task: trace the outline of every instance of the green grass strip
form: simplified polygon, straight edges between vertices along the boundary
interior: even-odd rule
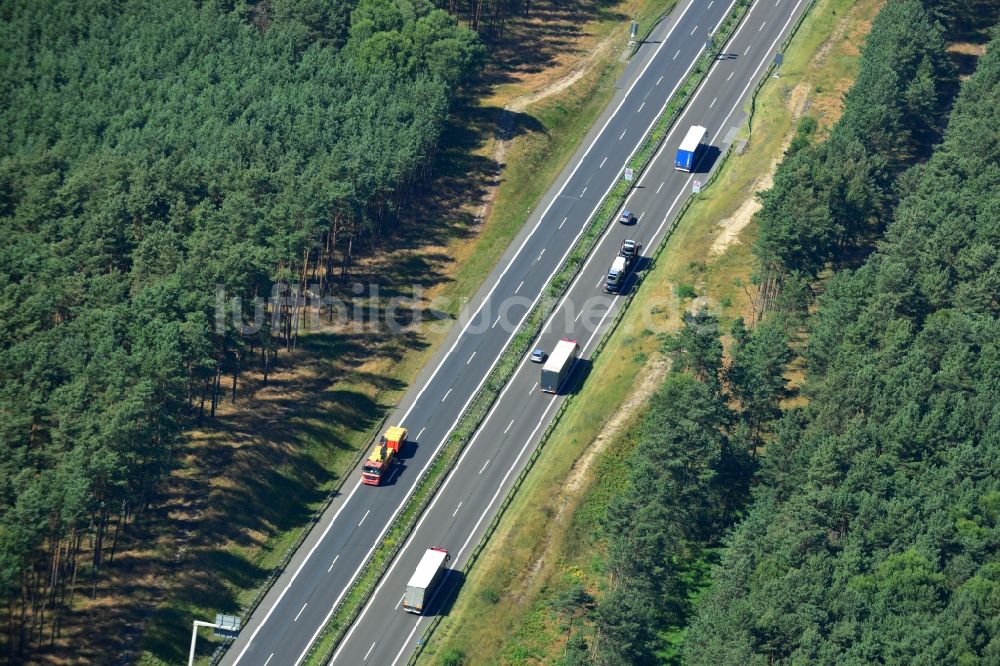
[[[448,442],[442,449],[362,571],[310,650],[303,663],[312,666],[327,663],[346,632],[358,616],[377,585],[411,533],[418,519],[453,467],[462,451],[478,428],[535,339],[561,297],[581,269],[586,258],[594,249],[632,188],[632,183],[621,179],[612,188],[603,200],[591,222],[553,279],[547,292],[535,305],[521,328],[502,353],[500,360],[461,418]],[[715,59],[716,53],[702,55],[628,164],[637,178],[649,164],[685,105],[704,78]],[[716,43],[726,44],[752,4],[750,0],[738,0],[716,33]],[[622,308],[612,324],[616,326],[626,308]]]
[[[462,571],[467,576],[499,525],[520,487],[557,427],[576,394],[570,394],[562,403],[541,437],[538,445],[506,495],[494,517],[463,567]],[[638,289],[636,285],[619,311],[602,335],[590,358],[592,362],[598,358],[625,315]],[[657,260],[664,250],[673,231],[697,197],[696,195],[687,199],[653,252],[650,263],[643,273],[647,273],[654,268]],[[408,661],[408,665],[415,664],[428,644],[432,635],[444,618],[439,614],[429,624]],[[816,1],[810,0],[779,49],[785,50]],[[718,166],[709,176],[702,190],[711,185],[732,153],[735,145],[731,144],[719,161]],[[773,70],[773,62],[756,85],[751,96],[751,118],[758,92]],[[624,202],[624,197],[614,210]],[[729,30],[736,29],[734,24]]]

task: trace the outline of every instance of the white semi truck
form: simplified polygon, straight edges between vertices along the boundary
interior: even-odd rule
[[[576,340],[568,339],[562,339],[558,343],[541,370],[540,386],[542,391],[549,393],[558,393],[560,387],[572,369],[577,357],[579,346]]]
[[[446,571],[445,565],[450,558],[448,551],[442,548],[434,547],[426,551],[407,585],[401,607],[407,612],[418,614],[422,614],[425,607],[430,601],[434,594],[434,590]]]

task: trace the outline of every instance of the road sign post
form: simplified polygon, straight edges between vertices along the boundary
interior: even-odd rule
[[[196,620],[193,623],[192,635],[189,654],[188,666],[193,666],[195,656],[198,627],[210,627],[215,629],[215,634],[229,638],[234,638],[238,635],[240,626],[240,618],[236,616],[229,616],[221,614],[217,614],[215,623]]]
[[[624,173],[624,179],[630,183],[634,178],[634,171],[632,168],[626,167]]]

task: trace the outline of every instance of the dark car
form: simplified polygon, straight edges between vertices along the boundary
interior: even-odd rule
[[[631,211],[627,210],[623,210],[619,218],[619,222],[623,224],[632,224],[636,221],[635,217]]]
[[[530,359],[532,362],[539,363],[544,363],[547,358],[547,353],[542,349],[535,349],[531,354]]]
[[[637,257],[641,251],[642,245],[634,240],[627,239],[622,242],[619,255],[624,257],[631,258]]]

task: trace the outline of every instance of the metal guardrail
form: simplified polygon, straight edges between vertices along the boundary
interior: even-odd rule
[[[345,473],[304,528],[295,543],[291,545],[252,601],[242,610],[241,617],[244,623],[255,611],[278,578],[285,570],[294,555],[301,546],[339,492],[349,476]],[[512,500],[514,491],[519,488],[527,471],[532,468],[553,428],[557,425],[570,401],[571,395],[562,404],[544,433],[539,445],[530,458],[525,468],[515,481],[511,491],[502,504],[480,543],[470,556],[465,569],[471,568],[471,563],[477,559],[488,537],[494,532],[499,521]],[[363,596],[365,602],[376,585],[408,538],[416,521],[426,507],[422,507],[413,517],[391,553],[385,560],[379,572]],[[485,383],[470,404],[470,410],[474,409],[479,398],[490,390],[495,394],[480,408],[481,414],[470,431],[473,435],[495,401],[500,389],[506,382],[509,376],[498,386],[491,386],[497,378],[492,378]],[[433,497],[447,476],[464,447],[469,442],[465,441],[455,450],[445,446],[431,464],[431,471],[448,453],[452,454],[451,459],[444,470],[439,473],[428,497]],[[634,296],[634,291],[606,330],[591,356],[591,360],[596,359],[619,324]],[[647,271],[652,269],[677,224],[696,197],[688,197],[675,219],[659,244]],[[372,432],[365,446],[361,447],[347,470],[353,470],[370,447],[390,415],[386,414]],[[633,55],[661,21],[665,19],[675,8],[675,4],[658,16],[650,25],[636,44],[632,51]],[[667,131],[656,141],[654,147],[635,169],[638,173],[642,173],[648,166],[656,152],[666,137]],[[782,43],[781,48],[785,48],[797,31],[816,0],[811,0],[797,21],[789,35]],[[775,67],[773,61],[764,75],[756,85],[752,94],[750,116],[752,120],[754,106],[758,92]],[[551,299],[549,310],[533,329],[527,340],[534,340],[541,331],[541,326],[551,313],[558,299]],[[218,664],[233,641],[229,639],[217,648],[210,661],[211,666]],[[588,256],[613,220],[613,216],[602,224],[600,232],[596,234],[584,257]],[[426,478],[421,480],[399,515],[404,514],[421,491]],[[566,290],[582,269],[583,262],[578,262],[575,269],[565,280]],[[344,623],[344,630],[351,625],[364,606],[363,601],[352,614],[349,621]],[[676,109],[667,123],[668,127],[676,121],[686,104],[686,99],[685,104]],[[312,650],[323,640],[329,629],[325,629],[318,637],[307,656],[307,661],[313,654]],[[613,210],[617,211],[632,187],[617,197],[618,201],[614,203]],[[614,196],[614,192],[610,192],[598,206],[599,211],[603,210]],[[362,571],[344,598],[349,598],[359,581],[365,575]],[[440,619],[436,618],[425,633],[425,639],[430,636]],[[515,336],[501,355],[505,356],[513,347],[519,336]],[[742,10],[744,14],[751,7],[749,2],[743,6],[734,8],[738,12]],[[720,169],[716,169],[703,187],[708,187]],[[720,167],[732,151],[732,145],[720,161]],[[637,150],[635,154],[641,154],[650,135]],[[572,257],[567,256],[567,261],[556,275],[561,274]],[[339,637],[334,643],[327,657],[332,656],[332,651],[339,643]],[[689,96],[702,84],[700,80],[697,85],[689,91]],[[526,321],[532,319],[535,311],[527,316]],[[411,664],[419,654],[418,650],[411,659]],[[702,81],[707,74],[707,70],[702,73]],[[655,135],[657,126],[649,133]],[[540,301],[535,310],[543,305]],[[595,215],[595,223],[600,219]]]
[[[346,621],[337,624],[335,614],[310,648],[304,661],[309,664],[316,656],[316,650],[335,626],[339,634],[319,662],[324,663],[329,660],[344,634],[358,616],[377,584],[406,542],[422,512],[452,469],[458,457],[480,425],[516,368],[517,362],[505,367],[504,360],[521,358],[541,330],[543,325],[558,304],[558,298],[554,296],[540,301],[524,320],[535,323],[514,336],[500,354],[501,360],[471,402],[468,414],[479,408],[479,412],[472,425],[463,423],[455,429],[469,430],[463,441],[451,443],[443,448],[432,462],[427,476],[421,479],[399,515],[405,515],[422,490],[429,477],[435,474],[434,467],[445,457],[450,457],[444,468],[437,472],[432,488],[418,511],[414,513],[400,534],[396,535],[393,550],[385,557],[376,574],[368,583],[359,601],[352,610]],[[609,207],[613,214],[620,207],[631,188],[616,194],[614,185],[598,206],[598,213],[594,217],[590,228],[581,235],[580,248],[589,240],[589,245],[580,257],[574,257],[571,251],[551,282],[562,279],[563,294],[582,269],[584,262],[580,260],[591,253],[615,217],[604,210]],[[642,173],[666,138],[667,132],[663,131],[657,139],[650,139],[662,125],[662,118],[636,151],[636,155],[646,153],[632,167],[637,174]],[[366,567],[344,595],[346,601],[370,574]],[[733,15],[739,15],[740,21],[751,4],[750,0],[742,0],[734,9]],[[672,113],[667,123],[667,128],[676,121],[683,109],[682,105]],[[700,84],[700,80],[687,94],[691,94]],[[487,396],[481,405],[476,404],[482,396]],[[707,71],[696,74],[703,79]],[[714,61],[715,53],[707,57]],[[387,534],[396,529],[395,523]],[[734,30],[739,21],[729,28]]]
[[[427,475],[419,481],[416,488],[398,515],[404,516],[417,500],[429,478],[435,476],[429,493],[422,500],[422,506],[412,515],[400,534],[395,535],[395,544],[392,551],[384,557],[378,571],[367,585],[363,594],[346,620],[337,626],[339,634],[320,661],[324,663],[329,660],[347,629],[353,624],[380,580],[405,544],[417,522],[428,504],[453,468],[462,451],[479,427],[517,366],[504,367],[503,360],[520,357],[541,331],[542,326],[554,310],[559,298],[551,298],[548,303],[539,302],[527,317],[526,321],[538,320],[533,326],[513,338],[501,352],[502,361],[496,367],[488,380],[484,383],[471,402],[466,415],[478,409],[478,414],[470,424],[462,423],[457,429],[469,430],[463,441],[455,441],[443,448],[432,462]],[[646,169],[667,136],[666,130],[655,140],[650,140],[664,124],[662,118],[636,151],[636,155],[646,153],[632,168],[640,174]],[[589,255],[614,219],[613,215],[606,217],[602,224],[600,215],[595,215],[590,231],[591,241],[582,258]],[[728,30],[727,42],[753,3],[745,0],[735,6],[731,15],[720,24]],[[582,269],[584,261],[577,261],[568,274],[564,274],[573,257],[569,256],[553,279],[562,278],[566,290]],[[616,195],[613,188],[598,206],[599,213],[609,206],[616,212],[632,187]],[[627,303],[619,312],[599,342],[591,358],[596,358],[606,344],[608,331],[616,329],[633,296],[631,294]],[[692,201],[692,196],[684,204],[654,255],[654,263],[674,227]],[[328,635],[334,625],[330,623],[319,635],[307,654],[306,662],[315,657],[315,650]],[[363,570],[349,589],[344,598],[348,600],[369,572]],[[676,121],[686,104],[686,98],[665,123],[668,129]],[[546,430],[546,436],[561,417],[569,401],[566,400],[554,416],[552,424]],[[708,69],[695,75],[700,79],[687,93],[688,98],[700,85],[707,73]],[[672,6],[650,26],[644,38],[648,36],[658,23],[672,11]],[[542,449],[540,445],[530,458],[526,469],[530,469]],[[506,498],[497,516],[501,515],[510,503]],[[435,472],[434,468],[447,457],[444,468]],[[754,99],[766,76],[758,84],[753,93]],[[515,481],[515,487],[519,487],[525,471]],[[792,35],[801,23],[805,11],[793,29]],[[713,62],[717,54],[713,53],[706,58]],[[712,181],[716,170],[706,182],[706,186]],[[589,234],[585,233],[581,235],[581,244]],[[546,312],[538,316],[543,306]],[[490,534],[496,528],[491,523]],[[476,404],[485,396],[483,404]],[[478,553],[474,556],[470,555],[471,562]],[[593,233],[596,226],[599,232]],[[731,147],[724,158],[728,157]],[[739,19],[732,22],[734,16]]]
[[[462,569],[463,574],[467,575],[495,532],[525,479],[542,453],[548,441],[577,394],[572,392],[564,400],[543,433],[536,448],[515,480],[477,545],[470,555]],[[642,273],[620,309],[603,333],[589,359],[592,363],[598,358],[619,326],[646,276],[655,266],[657,260],[662,253],[677,224],[696,197],[692,196],[687,199],[654,251],[649,265]],[[407,663],[414,664],[433,633],[444,618],[440,614],[432,620],[423,634],[417,650],[413,653]],[[715,180],[718,169],[710,175],[703,188],[707,188]],[[720,160],[720,166],[729,156],[733,149],[732,144]]]
[[[514,482],[462,569],[463,574],[467,576],[482,553],[501,522],[525,479],[542,453],[549,439],[577,394],[569,394],[562,403],[541,437],[537,446]],[[643,272],[638,283],[627,297],[626,301],[602,335],[590,358],[592,362],[598,358],[621,323],[646,275],[653,270],[669,239],[691,205],[699,198],[696,194],[687,198],[655,249],[649,265]],[[431,622],[422,635],[417,647],[408,660],[408,666],[415,664],[433,634],[445,617],[438,615]],[[809,12],[817,1],[810,0],[780,47],[783,51],[795,35]],[[702,188],[707,189],[714,181],[731,155],[736,145],[734,141],[719,160],[718,166],[709,176]],[[751,108],[748,124],[749,129],[757,95],[775,67],[773,61],[755,87],[751,95]]]

